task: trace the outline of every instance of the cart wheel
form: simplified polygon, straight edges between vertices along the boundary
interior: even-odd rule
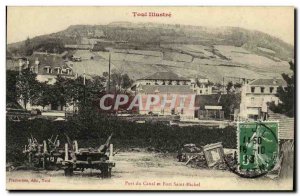
[[[65,168],[64,170],[65,176],[72,176],[73,174],[73,168]]]

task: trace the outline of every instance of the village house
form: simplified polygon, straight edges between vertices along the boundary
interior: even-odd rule
[[[63,55],[59,54],[46,53],[42,52],[34,52],[33,55],[27,58],[23,58],[19,59],[19,72],[23,69],[29,69],[33,72],[37,74],[37,80],[41,82],[46,82],[49,84],[54,84],[56,80],[56,77],[59,75],[63,77],[74,78],[75,76],[73,72],[72,64],[63,59]]]
[[[268,105],[266,105],[270,102],[273,102],[278,105],[279,101],[278,97],[276,97],[277,90],[279,86],[286,86],[286,84],[284,80],[280,79],[257,79],[243,85],[241,89],[241,97],[240,112],[239,116],[240,120],[263,120],[267,119],[268,111]]]
[[[132,88],[135,91],[136,95],[140,95],[143,103],[146,103],[149,95],[157,95],[160,100],[158,104],[152,105],[147,111],[146,109],[137,111],[141,114],[149,114],[151,113],[161,115],[179,115],[183,118],[188,119],[194,119],[194,108],[190,108],[188,104],[194,104],[195,98],[196,93],[192,90],[192,83],[190,79],[183,78],[172,72],[158,72],[144,78],[138,79],[135,83]],[[168,103],[176,96],[176,100],[174,105]],[[183,105],[185,107],[179,107]]]
[[[197,79],[191,79],[191,82],[193,90],[197,95],[208,95],[213,94],[212,89],[212,85],[209,84],[209,82],[208,78],[200,76],[200,78],[198,75]]]
[[[212,87],[213,86],[209,85],[209,81],[208,78],[204,77],[199,77],[198,75],[197,79],[189,79],[181,77],[180,77],[176,74],[172,72],[158,72],[156,73],[151,75],[147,77],[139,79],[135,82],[136,86],[137,84],[148,85],[172,85],[187,86],[191,88],[193,92],[197,95],[207,95],[212,94]]]
[[[33,72],[37,74],[36,79],[40,82],[47,82],[47,84],[53,85],[56,81],[58,75],[62,77],[75,79],[75,75],[72,68],[72,64],[71,64],[63,59],[65,53],[61,54],[57,54],[41,52],[34,52],[31,57],[25,58],[19,58],[19,72],[23,69],[29,69]],[[63,106],[59,103],[50,104],[44,108],[40,106],[32,105],[29,102],[26,107],[28,110],[37,109],[46,111],[50,110],[65,111],[70,111],[74,110],[73,106],[66,106],[68,107]],[[20,99],[19,104],[25,108],[22,101]]]
[[[191,81],[192,80],[181,77],[176,74],[172,72],[168,71],[169,72],[157,72],[149,76],[136,80],[135,84],[138,85],[170,85],[177,86],[175,85],[183,86],[183,85],[187,86],[191,86]]]

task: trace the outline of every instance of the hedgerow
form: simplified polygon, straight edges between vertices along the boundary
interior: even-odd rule
[[[27,143],[31,135],[37,139],[41,143],[51,137],[58,135],[62,144],[67,142],[65,134],[69,136],[71,140],[77,140],[80,147],[97,147],[104,143],[110,134],[113,133],[112,142],[116,149],[127,150],[131,148],[149,148],[154,149],[160,152],[175,152],[184,144],[193,143],[200,147],[210,143],[221,142],[225,148],[236,148],[236,132],[234,127],[218,128],[211,128],[203,126],[175,127],[160,123],[150,123],[138,124],[134,122],[122,121],[116,118],[110,118],[99,115],[87,118],[76,117],[65,121],[54,121],[43,119],[37,119],[29,121],[13,122],[7,120],[7,162],[22,162],[24,158],[22,151]]]

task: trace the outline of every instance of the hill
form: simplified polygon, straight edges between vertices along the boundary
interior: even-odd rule
[[[186,77],[192,77],[205,76],[215,82],[220,82],[224,76],[229,77],[257,78],[274,77],[280,77],[280,74],[285,72],[289,73],[289,65],[287,61],[294,58],[294,47],[286,43],[279,39],[258,31],[253,31],[236,27],[221,27],[217,28],[200,26],[176,25],[149,23],[116,22],[106,25],[73,25],[63,31],[47,35],[40,36],[30,39],[30,45],[33,51],[62,52],[67,49],[71,54],[82,57],[83,61],[74,63],[74,70],[81,74],[84,69],[91,74],[102,74],[103,71],[107,71],[108,57],[109,50],[111,52],[113,67],[128,73],[134,80],[157,71],[169,70]],[[25,41],[20,43],[9,44],[7,48],[7,56],[11,57],[24,55],[25,47]]]

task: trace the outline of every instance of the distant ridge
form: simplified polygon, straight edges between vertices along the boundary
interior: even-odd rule
[[[294,59],[294,46],[268,34],[262,32],[236,27],[214,27],[173,24],[149,23],[134,23],[123,21],[118,21],[103,25],[71,25],[65,30],[50,34],[35,37],[30,39],[30,44],[34,51],[55,53],[56,52],[61,53],[67,50],[71,55],[86,56],[87,59],[77,66],[91,66],[90,70],[97,69],[100,75],[106,68],[107,51],[113,52],[112,60],[117,69],[121,67],[134,79],[138,79],[157,72],[170,71],[187,78],[194,76],[204,75],[212,81],[222,82],[222,77],[239,77],[252,79],[257,78],[267,78],[280,77],[282,73],[289,73],[289,65],[287,61]],[[7,45],[7,57],[12,59],[19,56],[24,56],[25,45],[25,41]],[[96,55],[98,57],[91,61],[90,57]],[[65,45],[73,45],[73,48],[66,48]],[[80,74],[82,68],[77,68]],[[85,51],[88,49],[93,49],[93,51]],[[77,47],[81,45],[89,47]]]

